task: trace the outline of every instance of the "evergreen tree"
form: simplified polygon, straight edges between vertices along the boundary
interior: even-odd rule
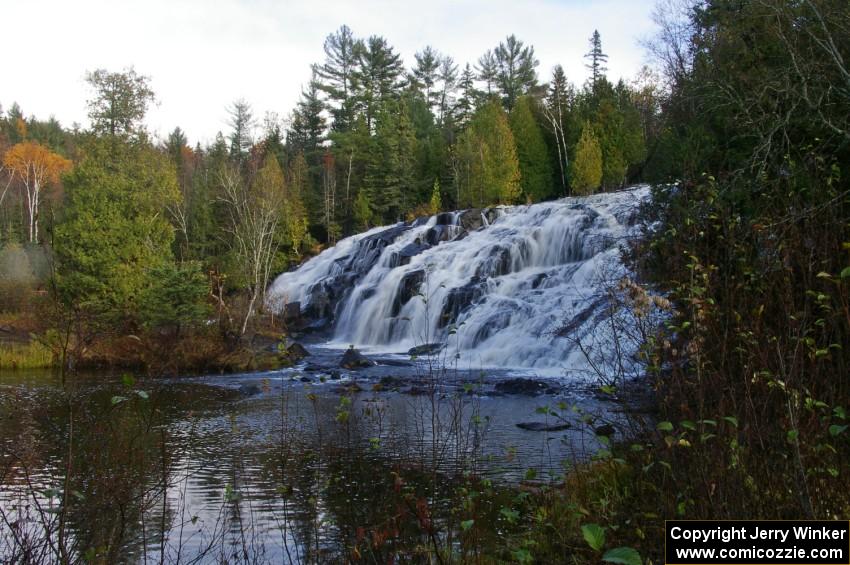
[[[403,64],[400,57],[387,42],[385,38],[378,36],[370,36],[364,47],[358,50],[358,67],[353,75],[359,87],[358,94],[358,101],[365,115],[367,127],[371,130],[376,113],[387,100],[398,95],[401,86],[400,77],[403,71]]]
[[[440,83],[441,88],[436,94],[437,104],[437,123],[442,127],[449,118],[454,104],[454,94],[457,88],[458,72],[458,68],[451,57],[447,56],[442,56],[440,60],[439,68],[436,76]]]
[[[484,82],[486,86],[485,96],[488,98],[493,95],[496,87],[499,69],[496,57],[492,50],[488,50],[480,57],[476,66],[477,76],[478,80]]]
[[[96,139],[87,145],[84,159],[65,177],[65,187],[68,200],[62,221],[57,225],[54,238],[57,269],[57,287],[60,300],[70,308],[102,324],[134,319],[140,294],[153,284],[152,277],[157,269],[166,266],[173,258],[171,250],[175,232],[167,220],[166,208],[180,200],[174,168],[161,153],[146,145],[115,143],[111,140]]]
[[[522,96],[517,101],[510,115],[510,126],[514,137],[521,176],[521,189],[527,199],[536,202],[546,199],[552,195],[552,182],[553,174],[547,147],[541,130],[532,111],[533,99],[528,96]]]
[[[609,57],[602,51],[601,38],[599,31],[595,29],[590,39],[590,50],[584,57],[590,61],[585,67],[591,72],[590,82],[594,89],[598,81],[605,76],[607,69],[606,64]]]
[[[573,95],[562,66],[557,64],[554,69],[543,109],[547,120],[547,124],[552,135],[555,149],[559,185],[563,194],[567,194],[567,170],[570,163],[567,138],[569,117],[571,110]]]
[[[354,201],[353,208],[353,215],[355,227],[358,231],[365,231],[371,228],[372,215],[371,204],[366,190],[360,190]]]
[[[432,109],[437,100],[433,93],[438,76],[438,72],[441,58],[439,53],[432,46],[426,46],[422,51],[418,52],[414,55],[416,63],[412,73],[412,81],[422,94]]]
[[[94,98],[88,101],[89,113],[93,131],[98,134],[127,138],[143,132],[143,120],[149,105],[155,99],[153,91],[149,88],[149,78],[138,74],[131,68],[122,72],[111,72],[101,69],[88,73],[86,79],[95,92]]]
[[[521,193],[520,184],[520,173],[515,144],[506,114],[499,103],[491,100],[478,109],[469,126],[459,140],[457,150],[457,199],[460,207],[479,207],[494,204],[509,204],[517,202]]]
[[[440,185],[439,178],[435,178],[433,186],[431,196],[429,203],[429,207],[431,214],[436,214],[442,211],[442,200],[440,190]]]
[[[239,163],[242,163],[253,144],[253,139],[252,135],[255,124],[250,105],[245,101],[241,99],[234,102],[228,110],[230,117],[230,125],[232,129],[229,139],[230,143],[230,157]]]
[[[334,131],[346,131],[353,125],[355,108],[355,98],[357,87],[355,76],[358,63],[358,55],[363,47],[361,41],[355,38],[350,28],[344,25],[326,38],[324,45],[326,60],[322,65],[313,65],[317,87],[327,94],[330,104],[330,112],[333,119],[332,124]]]
[[[521,95],[526,94],[537,85],[536,67],[539,63],[534,54],[534,48],[530,46],[525,46],[523,42],[517,39],[515,35],[511,35],[495,49],[496,68],[497,66],[496,81],[502,96],[503,103],[509,111],[513,108],[517,100]]]
[[[461,94],[457,101],[455,108],[455,120],[458,126],[462,127],[466,125],[471,118],[475,108],[475,102],[479,95],[478,91],[475,88],[475,76],[470,65],[468,62],[460,76],[458,84],[458,88]]]
[[[596,136],[590,124],[586,123],[575,149],[575,156],[571,169],[571,186],[574,195],[586,195],[595,192],[599,187],[602,180],[603,171],[602,160],[602,151]]]

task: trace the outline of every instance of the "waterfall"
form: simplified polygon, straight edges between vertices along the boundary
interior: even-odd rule
[[[538,204],[444,213],[412,222],[377,228],[345,239],[293,271],[279,275],[269,290],[271,307],[282,309],[286,303],[298,303],[304,316],[326,325],[333,333],[333,343],[343,346],[350,344],[373,351],[396,353],[427,344],[449,351],[462,367],[474,368],[524,368],[551,375],[587,367],[587,352],[556,330],[567,326],[579,337],[597,332],[605,309],[606,284],[628,274],[620,259],[620,242],[630,234],[640,202],[648,198],[649,188],[642,186],[628,190]]]

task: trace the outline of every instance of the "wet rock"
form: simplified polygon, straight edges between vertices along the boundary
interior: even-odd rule
[[[339,380],[341,377],[341,373],[338,371],[334,370],[329,373],[329,377],[333,380]]]
[[[482,284],[482,280],[478,277],[473,277],[470,282],[463,286],[449,290],[443,303],[440,318],[438,323],[440,328],[455,322],[461,313],[471,306],[483,293]]]
[[[529,431],[545,431],[550,432],[566,430],[572,428],[571,424],[567,422],[548,424],[544,422],[524,422],[522,423],[517,423],[516,426],[521,429]]]
[[[407,390],[403,393],[412,396],[425,396],[430,394],[430,391],[426,388],[421,386],[414,385]]]
[[[425,275],[424,270],[421,269],[409,272],[404,275],[401,280],[395,297],[393,301],[391,315],[394,317],[398,315],[402,308],[412,297],[418,293],[421,286],[424,281]]]
[[[340,362],[340,367],[351,370],[355,370],[368,367],[374,366],[376,363],[363,355],[357,350],[352,347],[351,346],[343,355]]]
[[[299,361],[310,355],[309,351],[300,344],[298,343],[294,343],[287,348],[287,355],[291,361]]]
[[[466,210],[460,214],[458,221],[459,225],[466,231],[474,231],[479,229],[483,226],[482,213],[481,209],[475,208]]]
[[[531,283],[531,287],[534,289],[538,289],[540,286],[549,276],[547,273],[538,273],[534,278]]]
[[[615,432],[615,428],[610,424],[602,424],[604,425],[597,426],[594,430],[595,434],[601,436],[612,436]]]
[[[398,367],[409,367],[413,366],[412,362],[394,359],[380,359],[378,362],[380,365]]]
[[[283,313],[283,318],[285,322],[290,322],[299,320],[301,317],[301,303],[298,301],[288,303],[284,306]]]
[[[410,263],[411,258],[421,253],[429,248],[429,245],[422,244],[418,239],[416,241],[407,245],[397,252],[390,262],[395,266],[406,265]]]
[[[551,386],[544,382],[532,379],[514,378],[499,382],[495,386],[496,392],[503,394],[513,395],[536,396],[542,394],[550,394],[556,392]]]
[[[398,389],[406,383],[403,378],[392,376],[385,376],[380,379],[379,384],[382,389]]]
[[[303,383],[308,383],[313,382],[311,381],[313,380],[306,376],[302,376],[299,380]]]
[[[238,389],[239,393],[244,396],[252,396],[260,394],[262,391],[261,387],[255,384],[242,384]]]
[[[439,343],[427,343],[422,345],[416,346],[408,350],[408,355],[413,356],[431,356],[437,354],[445,348],[445,344]]]

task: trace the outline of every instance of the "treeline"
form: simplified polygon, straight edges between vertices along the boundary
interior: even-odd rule
[[[33,289],[42,289],[61,306],[50,326],[65,328],[65,346],[83,349],[105,330],[179,333],[206,321],[214,309],[223,335],[245,336],[262,305],[271,276],[339,238],[374,226],[454,208],[534,202],[561,196],[616,188],[647,175],[644,165],[660,131],[660,91],[654,76],[645,69],[636,82],[612,84],[606,77],[606,58],[599,34],[594,31],[586,61],[591,77],[581,88],[570,83],[559,65],[547,84],[540,81],[533,47],[512,36],[464,67],[430,46],[418,52],[410,69],[383,37],[358,38],[344,25],[325,39],[325,60],[312,66],[312,77],[287,120],[268,113],[260,125],[249,103],[241,99],[229,106],[230,128],[207,145],[192,144],[179,127],[162,140],[152,139],[144,126],[146,110],[155,97],[148,78],[130,69],[119,72],[97,70],[86,76],[94,96],[88,102],[90,129],[64,128],[56,121],[26,117],[17,103],[0,116],[0,243],[0,285],[9,290],[0,309],[26,311]]]

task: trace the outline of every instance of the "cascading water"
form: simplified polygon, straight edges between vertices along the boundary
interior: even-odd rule
[[[298,303],[304,316],[328,325],[333,331],[333,342],[341,346],[352,344],[374,351],[398,353],[419,346],[449,351],[463,368],[526,368],[549,374],[570,371],[577,375],[588,366],[587,348],[577,346],[583,337],[597,333],[606,307],[606,284],[627,274],[620,260],[620,242],[630,234],[639,203],[649,195],[647,186],[629,190],[531,205],[445,213],[411,222],[382,227],[343,240],[295,270],[277,277],[269,292],[270,304],[279,309],[288,303]],[[570,339],[557,329],[570,326]]]

